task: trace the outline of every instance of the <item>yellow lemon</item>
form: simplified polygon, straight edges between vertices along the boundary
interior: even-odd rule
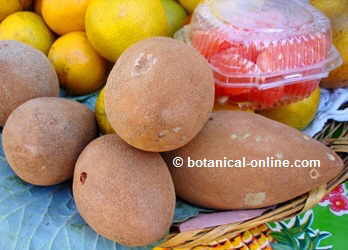
[[[161,0],[165,10],[168,19],[169,35],[171,36],[178,30],[187,22],[188,18],[187,14],[184,8],[174,0]]]
[[[96,102],[96,111],[95,109],[96,114],[96,118],[100,131],[104,134],[110,134],[115,133],[115,132],[108,120],[105,112],[104,95],[104,93],[105,89],[103,88],[100,92]]]
[[[23,11],[21,12],[17,12],[7,17],[0,25],[0,40],[16,40],[22,42],[31,46],[47,54],[50,47],[54,40],[54,36],[48,28],[40,16],[32,12]]]
[[[345,27],[340,27],[340,29],[335,29],[333,40],[334,44],[341,55],[343,60],[343,65],[342,65],[336,69],[331,72],[328,78],[322,80],[321,82],[321,86],[327,88],[333,88],[344,87],[348,86],[348,19],[344,19],[346,20]]]
[[[42,8],[42,0],[35,0],[34,7],[34,9],[37,14],[42,15],[42,10],[41,12]]]
[[[311,123],[314,118],[318,108],[320,100],[320,88],[318,87],[309,97],[301,101],[280,107],[268,110],[260,111],[259,113],[269,118],[286,124],[290,126],[301,130],[307,127]]]
[[[348,0],[312,0],[310,1],[312,5],[320,10],[329,17],[333,18],[345,13],[348,9]]]
[[[19,11],[23,8],[19,0],[0,0],[0,22],[4,19],[9,15],[17,11]]]
[[[107,61],[100,56],[96,52],[89,42],[84,32],[73,32],[65,35],[56,40],[49,51],[48,57],[53,64],[58,74],[61,86],[66,89],[68,93],[75,95],[83,95],[91,93],[99,89],[105,84],[107,71]]]
[[[191,13],[194,11],[197,6],[202,0],[179,0],[179,1],[184,8]]]
[[[154,36],[168,35],[168,26],[166,14],[160,0],[110,0],[91,0],[86,13],[86,32],[88,37],[92,44],[101,55],[114,63],[122,52],[130,46],[139,41]]]
[[[32,2],[32,0],[20,0],[20,2],[22,6],[23,9],[27,9],[31,6]]]
[[[44,19],[50,28],[55,32],[61,35],[71,32],[76,31],[84,31],[85,23],[85,14],[89,1],[90,0],[42,0],[41,11]]]

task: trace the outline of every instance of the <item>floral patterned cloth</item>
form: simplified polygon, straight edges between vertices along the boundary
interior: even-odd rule
[[[273,249],[278,250],[315,250],[323,249],[346,250],[348,249],[348,182],[341,185],[336,188],[320,202],[317,206],[303,214],[295,217],[289,220],[277,223],[270,223],[269,225],[273,232],[272,235],[276,241],[273,245]]]

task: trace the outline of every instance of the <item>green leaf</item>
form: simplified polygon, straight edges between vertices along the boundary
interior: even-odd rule
[[[273,249],[274,250],[294,250],[293,248],[287,245],[279,243],[273,243],[271,244]]]
[[[292,247],[296,247],[298,245],[296,240],[290,237],[289,234],[282,232],[272,232],[271,235],[276,241],[283,244],[288,245]]]
[[[320,240],[320,241],[331,236],[332,234],[328,232],[320,232],[319,236]]]
[[[317,233],[315,237],[313,238],[312,239],[313,250],[317,249],[320,245],[321,240],[322,240],[330,236],[332,234],[325,232],[319,232],[321,233]]]
[[[287,224],[283,222],[279,222],[280,227],[281,225],[282,231],[287,232],[289,231],[288,228]]]
[[[301,250],[308,250],[311,248],[309,248],[311,241],[310,237],[306,234],[305,234],[303,239],[299,239],[299,243],[300,247]]]
[[[294,227],[301,227],[301,221],[299,217],[300,216],[296,216],[295,220]]]
[[[313,214],[314,213],[310,213],[310,214],[305,222],[302,222],[302,227],[303,231],[304,231],[309,228],[310,228],[310,227],[312,224],[314,219]]]

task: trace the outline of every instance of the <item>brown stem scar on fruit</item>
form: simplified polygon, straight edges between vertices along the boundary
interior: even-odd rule
[[[329,153],[328,152],[328,156],[327,154],[329,160],[331,161],[335,161],[335,156]]]
[[[266,196],[265,192],[261,192],[257,193],[248,193],[246,194],[244,199],[244,203],[249,206],[257,206],[261,204],[265,201],[266,197]]]
[[[304,135],[303,138],[308,141],[309,139],[310,141],[310,137],[309,137],[305,135]]]
[[[313,169],[312,169],[309,174],[311,179],[318,179],[320,176],[319,172],[317,171],[319,170]]]
[[[151,70],[152,66],[156,64],[158,59],[151,54],[140,53],[140,55],[135,61],[134,67],[134,71],[132,73],[133,76],[139,76],[146,73]]]
[[[283,159],[284,157],[284,155],[280,152],[279,152],[275,155],[277,159]]]
[[[87,173],[86,172],[82,172],[80,176],[80,181],[82,185],[84,184],[87,178]]]

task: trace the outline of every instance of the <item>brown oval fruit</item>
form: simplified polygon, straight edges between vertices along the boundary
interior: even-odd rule
[[[192,48],[180,41],[168,38],[157,37],[141,41],[124,52],[115,65],[109,77],[105,93],[106,112],[112,126],[120,137],[133,146],[146,151],[161,152],[176,149],[188,143],[202,128],[207,121],[214,104],[214,82],[212,72],[204,58]]]
[[[45,55],[41,52],[24,44],[14,41],[0,41],[0,126],[4,126],[5,123],[8,117],[13,110],[28,100],[38,97],[53,96],[59,96],[59,85],[57,75],[53,67]]]
[[[5,154],[10,166],[19,177],[25,181],[35,185],[40,185],[44,186],[57,184],[69,179],[73,176],[73,171],[77,158],[83,149],[96,135],[97,131],[94,113],[82,104],[77,102],[61,98],[51,97],[43,97],[30,100],[18,107],[9,117],[5,125],[3,132],[3,145]]]
[[[81,215],[96,232],[109,239],[128,246],[141,246],[150,244],[159,240],[168,232],[174,214],[175,202],[175,195],[173,183],[167,167],[164,161],[158,153],[140,151],[127,144],[116,135],[112,134],[101,137],[93,141],[84,149],[77,162],[74,175],[73,191],[77,207]]]
[[[170,153],[166,153],[164,156],[168,164],[172,164],[173,159],[178,156],[184,159],[183,168],[170,167],[177,194],[184,199],[194,204],[210,208],[221,209],[245,209],[265,207],[287,201],[324,184],[338,175],[343,166],[343,162],[332,150],[315,140],[288,126],[249,112],[226,111],[214,113],[206,126],[197,137],[185,147]],[[300,162],[295,163],[295,160],[320,160],[320,168],[301,168],[295,167],[271,168],[272,157],[274,167],[277,161],[281,161],[288,160],[290,164],[300,164]],[[196,167],[202,164],[198,161],[194,168],[192,160],[205,160],[215,160],[214,163],[206,163],[205,167]],[[237,161],[242,161],[245,156],[247,165],[243,168]],[[251,160],[262,160],[266,162],[258,164]],[[263,166],[267,166],[267,157],[269,157],[268,168]],[[219,166],[214,168],[210,166]]]

